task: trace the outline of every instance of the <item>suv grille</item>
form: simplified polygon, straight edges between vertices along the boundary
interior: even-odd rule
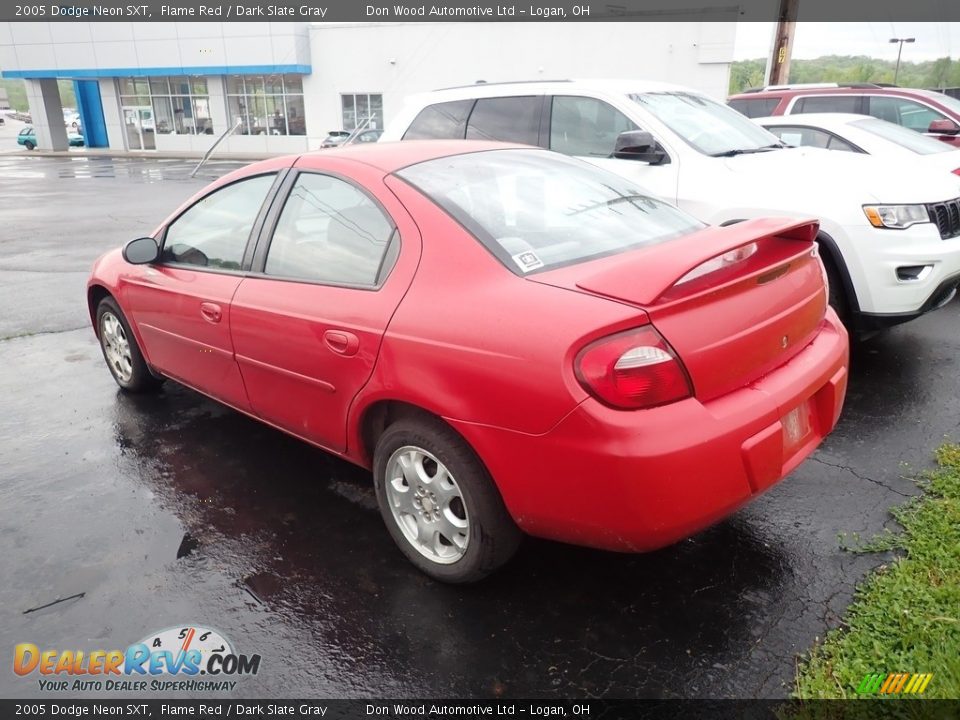
[[[931,220],[937,225],[942,239],[947,239],[960,236],[960,197],[940,203],[929,204],[926,206]]]

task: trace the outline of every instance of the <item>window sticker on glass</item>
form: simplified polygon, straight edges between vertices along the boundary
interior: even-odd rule
[[[528,272],[543,267],[544,264],[535,252],[528,250],[511,256],[513,260],[523,272]]]

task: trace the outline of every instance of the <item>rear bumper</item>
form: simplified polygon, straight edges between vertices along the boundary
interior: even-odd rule
[[[451,420],[486,462],[514,519],[526,533],[571,543],[619,551],[646,551],[662,547],[689,536],[728,515],[790,473],[835,426],[847,388],[848,336],[831,310],[818,336],[799,354],[752,385],[703,404],[694,398],[644,411],[617,411],[588,398],[547,434],[536,436]],[[805,402],[811,411],[811,431],[800,443],[785,449],[782,419]]]

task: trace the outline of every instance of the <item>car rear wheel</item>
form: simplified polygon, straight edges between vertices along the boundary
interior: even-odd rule
[[[374,482],[381,514],[393,539],[409,560],[422,571],[433,578],[447,583],[466,583],[478,581],[506,563],[515,553],[522,536],[506,509],[502,499],[481,461],[461,437],[442,421],[419,417],[400,420],[389,426],[378,440],[374,456]]]
[[[125,391],[139,393],[154,389],[164,381],[154,376],[148,368],[126,318],[113,298],[107,297],[99,303],[97,311],[97,330],[103,355],[109,369],[118,385]]]
[[[34,143],[30,141],[25,141],[24,146],[28,151],[32,151],[35,147]]]

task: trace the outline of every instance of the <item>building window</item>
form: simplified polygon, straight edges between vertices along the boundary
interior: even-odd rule
[[[172,77],[123,78],[119,80],[120,101],[124,107],[153,107],[152,117],[144,116],[143,130],[163,134],[213,134],[214,130],[210,112],[210,104],[207,79],[203,77],[171,76]]]
[[[249,135],[306,135],[302,75],[273,75],[235,75],[227,77],[227,101],[232,123],[241,122],[237,133]]]
[[[342,112],[343,130],[352,130],[358,128],[383,129],[383,111],[382,94],[341,94],[342,104]]]

